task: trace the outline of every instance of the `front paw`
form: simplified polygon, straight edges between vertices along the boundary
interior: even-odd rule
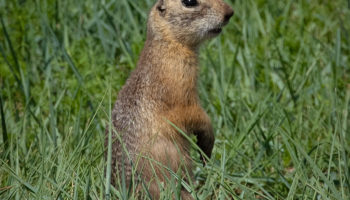
[[[200,154],[200,158],[203,164],[203,168],[205,165],[206,167],[207,161],[209,161],[201,152]],[[210,156],[207,157],[210,159]]]

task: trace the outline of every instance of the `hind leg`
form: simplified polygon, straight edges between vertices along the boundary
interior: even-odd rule
[[[192,171],[191,164],[188,153],[184,149],[185,145],[177,145],[173,142],[167,139],[168,138],[158,137],[152,144],[146,153],[140,158],[140,162],[138,168],[139,173],[142,174],[143,179],[146,186],[150,193],[154,199],[159,199],[161,189],[168,186],[167,183],[170,180],[175,178],[170,173],[177,173],[182,170],[181,177],[185,179],[185,170],[187,170],[191,177]],[[182,199],[193,199],[190,194],[186,190],[181,192]]]

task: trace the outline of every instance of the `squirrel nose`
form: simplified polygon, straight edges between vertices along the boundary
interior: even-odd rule
[[[228,23],[228,22],[233,15],[233,13],[234,13],[232,8],[231,7],[227,5],[226,8],[226,10],[224,18],[224,22],[227,23]]]
[[[224,16],[224,22],[227,23],[232,16],[233,16],[234,12],[232,8],[229,8]]]

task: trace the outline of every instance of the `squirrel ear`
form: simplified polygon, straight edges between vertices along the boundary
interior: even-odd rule
[[[165,10],[164,0],[159,0],[158,4],[157,5],[157,9],[161,14],[163,17],[162,13],[163,15],[164,13],[166,9]]]

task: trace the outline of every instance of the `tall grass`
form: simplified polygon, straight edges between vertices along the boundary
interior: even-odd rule
[[[299,0],[273,1],[265,0],[231,0],[235,15],[221,36],[204,44],[200,51],[201,65],[199,87],[201,102],[211,117],[215,130],[216,140],[213,155],[208,165],[204,168],[195,154],[195,182],[188,185],[200,199],[350,199],[350,129],[349,125],[350,79],[350,6],[349,1]],[[103,157],[104,151],[104,130],[108,123],[111,106],[131,70],[135,67],[145,39],[147,12],[155,1],[109,0],[98,1],[86,0],[45,0],[26,1],[22,0],[0,0],[0,105],[1,129],[0,140],[0,199],[104,199],[109,192],[112,199],[125,197],[125,191],[110,187],[105,175],[106,162]],[[164,198],[177,190],[176,186],[163,192]]]

